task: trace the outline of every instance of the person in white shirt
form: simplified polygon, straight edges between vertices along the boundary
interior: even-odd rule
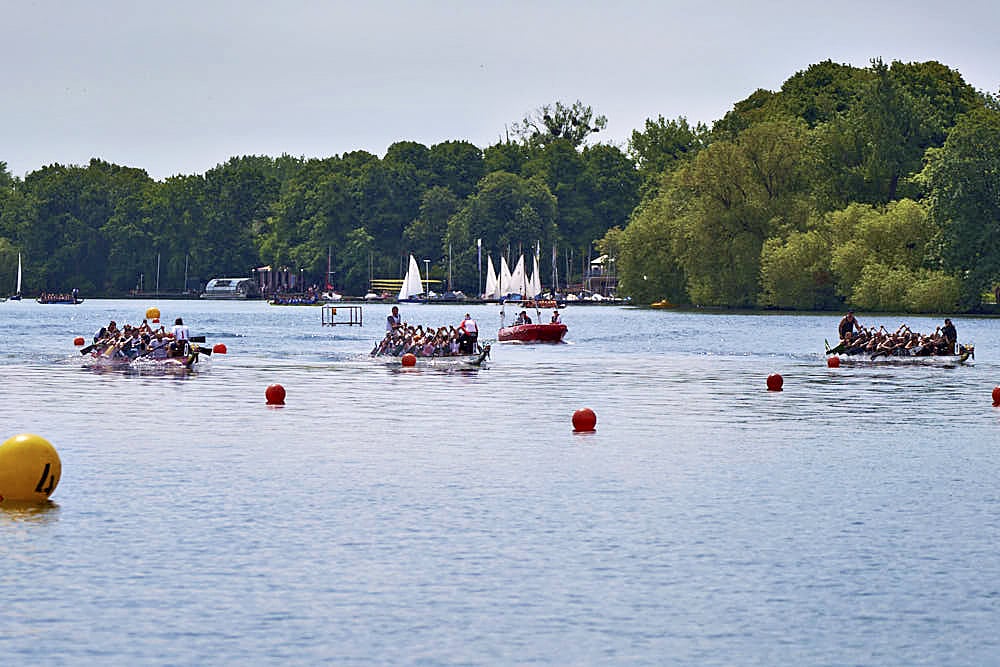
[[[171,356],[185,356],[187,353],[188,344],[187,342],[190,337],[188,326],[184,325],[182,318],[178,317],[175,321],[172,331],[173,341],[171,345],[171,349],[174,354]]]
[[[471,354],[475,352],[478,336],[478,327],[476,321],[472,319],[469,313],[465,313],[465,317],[458,327],[460,338],[460,351],[464,354]]]

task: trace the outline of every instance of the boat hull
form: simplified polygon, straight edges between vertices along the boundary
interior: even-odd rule
[[[498,340],[502,342],[545,343],[560,343],[567,332],[567,326],[561,323],[551,324],[531,324],[517,325],[501,328],[498,333]]]
[[[491,347],[487,344],[478,354],[428,357],[416,357],[416,367],[427,366],[442,368],[481,367],[489,357]],[[373,359],[390,366],[402,366],[402,356],[388,355],[374,355]]]
[[[88,357],[84,367],[94,370],[105,371],[119,371],[142,374],[183,373],[192,371],[199,359],[197,352],[185,357],[178,358],[156,359],[148,357],[140,357],[133,360],[121,357],[107,357],[95,352]]]
[[[909,366],[950,366],[972,364],[974,358],[971,352],[968,351],[958,355],[899,356],[895,355],[882,355],[872,358],[871,354],[848,355],[844,354],[830,355],[832,357],[837,357],[842,365],[886,365]]]

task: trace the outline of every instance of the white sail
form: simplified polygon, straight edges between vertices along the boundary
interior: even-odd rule
[[[536,254],[533,259],[533,270],[531,278],[529,292],[529,297],[536,298],[540,295],[542,291],[540,279],[538,255]]]
[[[16,284],[16,288],[15,295],[21,295],[22,275],[21,255],[19,252],[18,257],[18,263]]]
[[[527,288],[523,255],[521,255],[513,271],[511,272],[510,293],[520,294],[524,298]]]
[[[494,269],[491,256],[488,255],[486,283],[485,291],[482,298],[489,299],[496,299],[500,297],[499,286],[497,276]]]
[[[420,294],[424,291],[421,279],[420,270],[418,265],[413,255],[410,255],[408,269],[397,297],[400,301],[408,299]]]
[[[511,281],[511,273],[505,257],[501,254],[501,267],[498,280],[499,298],[504,298],[512,292]]]

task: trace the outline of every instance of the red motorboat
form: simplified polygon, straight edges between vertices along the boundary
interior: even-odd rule
[[[561,342],[567,331],[566,325],[562,323],[551,323],[547,324],[526,324],[514,325],[500,328],[497,339],[502,342],[521,342],[532,343],[536,342],[555,343]]]

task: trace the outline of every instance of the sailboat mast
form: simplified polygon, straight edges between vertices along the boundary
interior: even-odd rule
[[[331,267],[332,247],[328,245],[328,262],[327,271],[326,288],[329,290],[333,290],[332,275]]]
[[[558,292],[558,261],[557,246],[553,243],[552,254],[552,293],[554,294]]]

